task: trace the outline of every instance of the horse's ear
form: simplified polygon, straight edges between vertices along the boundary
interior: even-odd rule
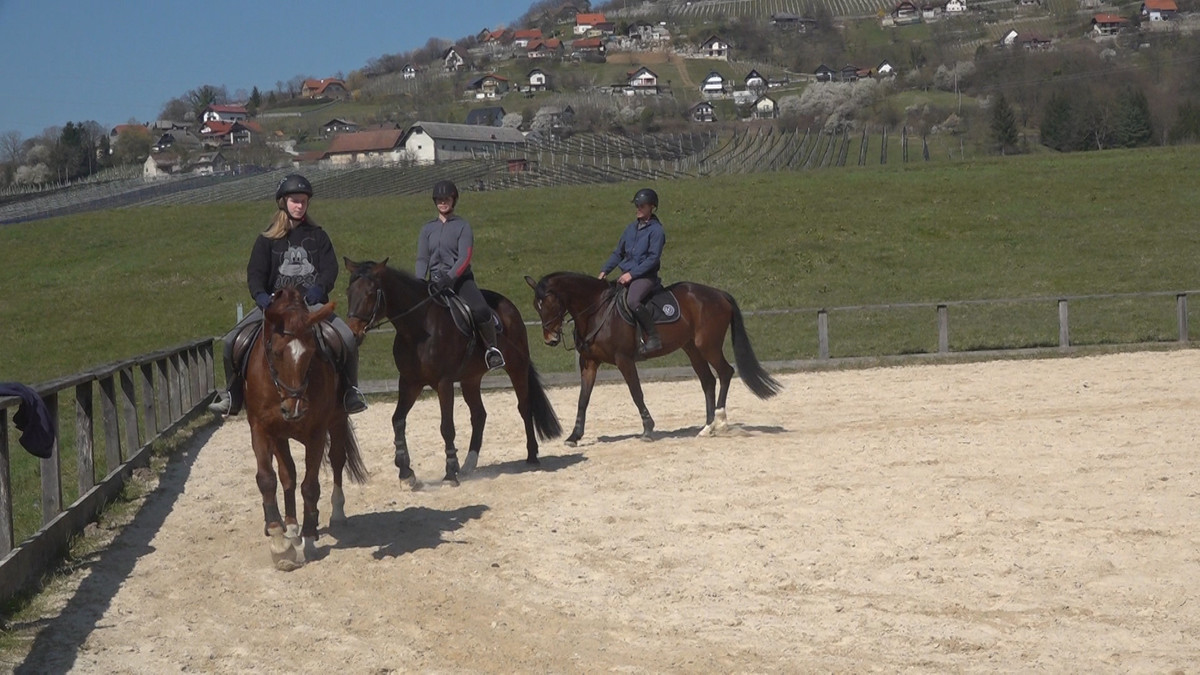
[[[537,282],[533,278],[528,275],[525,275],[524,279],[529,286],[535,290],[536,290],[537,286]]]
[[[388,260],[390,259],[390,256],[384,258],[383,261],[375,265],[373,269],[374,272],[381,273],[386,272]]]
[[[310,314],[308,321],[309,325],[315,325],[326,319],[333,314],[336,307],[336,302],[330,301],[322,306],[316,311]]]
[[[353,273],[358,269],[359,263],[353,261],[347,257],[343,256],[344,263],[346,271]]]

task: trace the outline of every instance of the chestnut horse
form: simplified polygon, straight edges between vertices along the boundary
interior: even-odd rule
[[[261,333],[247,356],[245,383],[245,405],[257,466],[256,480],[262,495],[266,535],[271,538],[270,546],[273,562],[279,570],[290,571],[315,558],[320,487],[319,474],[327,449],[333,475],[330,523],[345,521],[342,479],[344,467],[354,482],[361,483],[368,477],[353,430],[341,403],[340,384],[336,368],[323,354],[317,339],[318,324],[333,314],[332,302],[311,313],[297,289],[286,287],[276,292],[270,305],[264,311]],[[289,438],[301,442],[305,449],[304,475],[300,487],[304,510],[303,524],[298,529],[295,494],[297,471],[290,449]],[[283,487],[284,511],[282,517],[277,502],[277,487]]]
[[[400,478],[414,488],[420,485],[412,469],[406,439],[406,417],[425,386],[431,387],[438,395],[441,414],[441,433],[445,444],[446,470],[444,481],[457,485],[459,473],[468,474],[476,468],[487,415],[481,398],[481,381],[487,370],[483,356],[484,346],[474,335],[466,336],[457,327],[443,297],[432,294],[426,282],[381,262],[356,262],[344,257],[345,266],[351,275],[348,291],[350,313],[346,321],[361,343],[369,329],[389,320],[395,328],[393,357],[398,373],[398,402],[392,418],[396,461]],[[513,386],[526,435],[527,463],[538,464],[539,440],[560,437],[561,426],[530,357],[527,333],[521,314],[512,302],[496,292],[481,290],[484,298],[500,321],[496,342],[506,361],[505,370]],[[470,412],[472,430],[467,458],[460,470],[456,449],[453,415],[454,385],[457,381]]]
[[[561,342],[568,318],[574,323],[574,349],[578,352],[581,384],[575,427],[565,442],[573,447],[584,433],[586,411],[600,363],[615,364],[625,380],[643,422],[643,440],[652,440],[654,422],[645,404],[636,365],[639,343],[636,327],[621,319],[617,310],[618,295],[623,291],[617,284],[582,274],[556,271],[535,282],[529,275],[524,278],[534,292],[534,305],[541,319],[545,343],[553,347]],[[723,353],[726,331],[731,331],[738,374],[750,390],[762,400],[774,396],[782,386],[761,367],[751,346],[739,307],[733,297],[725,291],[691,282],[680,282],[669,286],[679,304],[679,319],[657,326],[663,347],[650,357],[662,356],[683,348],[705,392],[706,422],[699,435],[711,435],[727,428],[725,409],[727,395],[734,370]],[[720,391],[715,393],[715,384],[719,377]]]

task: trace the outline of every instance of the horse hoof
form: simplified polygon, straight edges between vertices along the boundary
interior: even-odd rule
[[[281,527],[270,527],[270,549],[273,566],[280,571],[293,571],[303,566],[306,560],[304,549],[304,544],[294,525],[290,525],[285,533]]]
[[[573,448],[577,446],[577,439],[569,438],[564,441],[564,445],[568,447],[572,447]]]
[[[400,479],[402,484],[406,485],[411,491],[419,491],[423,486],[422,482],[413,474],[411,473],[407,478],[402,476]]]
[[[715,430],[712,425],[707,425],[701,429],[697,436],[698,437],[710,437],[715,435]]]
[[[443,480],[443,483],[455,487],[460,487],[460,482],[456,476],[446,475]]]
[[[653,436],[647,433],[640,436],[640,440],[644,442],[652,442],[655,440]]]

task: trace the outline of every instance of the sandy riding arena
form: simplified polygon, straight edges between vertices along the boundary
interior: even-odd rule
[[[169,467],[135,519],[80,577],[55,615],[45,618],[17,672],[151,673],[630,672],[984,671],[1161,672],[1192,670],[1200,660],[1200,383],[1200,349],[1053,359],[798,373],[779,377],[786,389],[775,399],[760,403],[738,382],[730,395],[729,432],[716,438],[694,438],[703,423],[703,398],[695,380],[649,383],[645,391],[660,437],[650,444],[639,440],[640,422],[623,384],[602,384],[593,395],[586,436],[577,448],[546,442],[540,469],[525,468],[522,430],[511,391],[486,393],[489,421],[479,470],[457,488],[440,486],[443,464],[435,401],[419,400],[408,423],[415,468],[428,490],[402,490],[392,467],[391,404],[378,398],[355,422],[372,479],[364,486],[347,483],[347,524],[327,529],[329,477],[323,479],[320,558],[291,573],[275,571],[270,564],[244,417],[208,428]],[[574,420],[576,386],[549,392],[565,428]],[[465,445],[468,420],[459,402],[459,440]]]

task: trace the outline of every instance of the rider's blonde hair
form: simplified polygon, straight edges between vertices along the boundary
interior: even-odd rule
[[[296,226],[297,222],[290,218],[286,210],[280,209],[276,214],[270,225],[264,231],[262,235],[270,239],[280,239],[284,237]]]

